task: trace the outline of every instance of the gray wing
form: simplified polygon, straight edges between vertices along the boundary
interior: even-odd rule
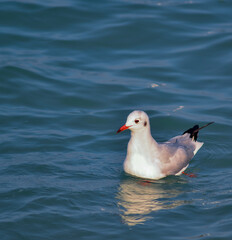
[[[166,175],[174,175],[180,172],[180,171],[188,166],[189,162],[193,157],[194,155],[195,145],[186,133],[185,135],[179,136],[176,137],[171,139],[167,142],[160,144],[160,155],[159,157],[161,164],[162,173]]]

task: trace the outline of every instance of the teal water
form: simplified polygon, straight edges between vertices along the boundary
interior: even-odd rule
[[[62,0],[56,1],[22,0],[8,1],[0,0],[0,7],[0,149],[0,235],[2,240],[105,239],[155,239],[159,240],[204,239],[232,239],[232,165],[231,161],[232,147],[232,2],[228,0],[205,1],[193,0],[189,1],[115,0]],[[203,125],[211,120],[216,123],[200,132],[199,140],[206,143],[192,161],[187,171],[196,174],[197,179],[184,176],[164,178],[151,184],[143,185],[139,179],[126,175],[122,168],[129,136],[129,131],[116,136],[116,131],[125,121],[128,114],[134,109],[140,109],[149,113],[153,135],[157,141],[164,141],[181,133],[196,123]]]

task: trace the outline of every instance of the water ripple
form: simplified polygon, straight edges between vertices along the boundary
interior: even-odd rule
[[[2,212],[0,219],[2,239],[117,239],[121,238],[140,239],[231,239],[231,214],[229,210],[231,206],[231,99],[231,1],[159,1],[143,0],[91,1],[87,0],[31,1],[0,1],[1,24],[0,29],[0,94],[1,115],[0,120],[1,137],[0,204]],[[216,122],[199,133],[199,140],[206,143],[191,162],[188,171],[196,174],[197,178],[192,179],[184,176],[166,178],[150,184],[126,175],[123,171],[122,164],[126,154],[129,132],[117,136],[116,130],[125,123],[127,115],[135,109],[145,110],[150,117],[152,134],[157,141],[164,141],[184,131],[196,123],[202,125],[211,121]]]

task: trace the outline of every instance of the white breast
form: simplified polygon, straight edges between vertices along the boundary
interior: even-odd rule
[[[128,155],[126,159],[124,162],[124,171],[132,175],[139,177],[151,179],[158,179],[164,177],[164,176],[161,172],[157,159],[147,159],[142,155],[137,153],[129,156]]]

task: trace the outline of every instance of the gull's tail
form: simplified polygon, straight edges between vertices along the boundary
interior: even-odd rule
[[[197,141],[198,136],[198,132],[202,129],[214,123],[215,122],[211,122],[199,128],[199,125],[196,125],[193,127],[184,132],[183,135],[186,133],[189,133],[190,134],[190,138],[193,138],[194,141]]]

